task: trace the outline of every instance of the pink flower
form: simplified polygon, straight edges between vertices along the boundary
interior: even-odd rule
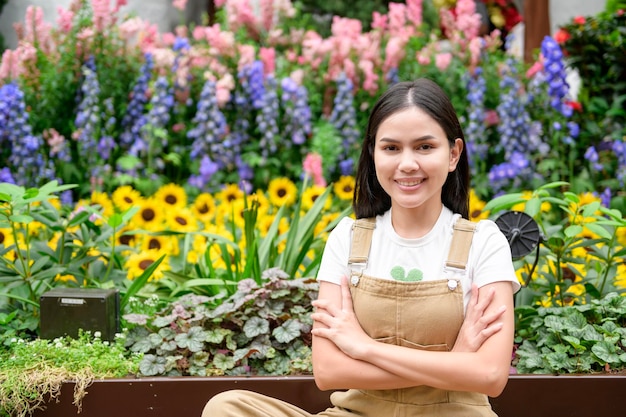
[[[62,32],[69,33],[72,28],[73,24],[74,12],[70,10],[66,10],[59,6],[57,9],[58,16],[57,21],[57,25]]]
[[[499,122],[499,117],[497,111],[493,110],[487,110],[485,113],[485,119],[484,119],[487,126],[494,126],[498,124]]]
[[[406,0],[408,20],[416,27],[420,26],[422,23],[422,18],[423,0]]]
[[[378,29],[384,32],[387,28],[388,16],[386,15],[382,15],[381,13],[377,12],[373,12],[373,20],[371,26],[374,29]]]
[[[187,0],[173,0],[173,7],[181,11],[185,11],[187,2]]]
[[[451,62],[452,58],[452,54],[448,52],[444,52],[446,53],[440,53],[436,55],[435,60],[435,64],[440,71],[444,71],[449,65]]]
[[[323,175],[322,158],[319,154],[315,153],[308,153],[303,162],[303,170],[305,174],[313,179],[315,185],[326,187],[326,181]]]
[[[274,74],[276,66],[275,60],[276,56],[276,52],[274,48],[270,48],[260,47],[259,54],[260,58],[264,65],[264,72],[267,76],[267,74]]]
[[[93,17],[94,27],[97,32],[102,32],[111,22],[112,13],[109,8],[110,0],[91,0],[92,6]]]
[[[586,18],[583,16],[576,16],[575,18],[574,16],[573,22],[579,25],[584,25],[586,21]]]
[[[540,58],[540,59],[533,64],[527,71],[526,74],[526,78],[530,79],[531,78],[537,73],[542,70],[544,66],[541,57]]]

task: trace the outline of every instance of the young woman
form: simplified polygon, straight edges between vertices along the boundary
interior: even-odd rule
[[[440,87],[426,78],[411,82],[397,83],[381,96],[371,113],[359,163],[353,207],[357,220],[345,217],[329,236],[318,275],[320,286],[319,297],[314,303],[313,364],[316,383],[321,390],[340,389],[331,395],[332,406],[318,416],[495,416],[486,397],[500,395],[508,379],[513,339],[513,293],[519,289],[506,239],[493,222],[485,220],[475,224],[468,221],[469,167],[462,129],[450,100]],[[203,416],[310,416],[306,412],[279,400],[244,391],[232,391],[215,396],[205,407]]]

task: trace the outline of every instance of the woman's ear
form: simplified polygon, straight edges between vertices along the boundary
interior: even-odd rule
[[[464,145],[463,140],[459,138],[456,138],[453,145],[450,150],[449,172],[453,172],[455,170],[458,163],[461,155],[463,151]]]

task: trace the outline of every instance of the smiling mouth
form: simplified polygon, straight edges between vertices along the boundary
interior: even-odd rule
[[[423,180],[404,181],[396,181],[397,184],[401,186],[411,187],[422,183],[425,180],[421,179]]]

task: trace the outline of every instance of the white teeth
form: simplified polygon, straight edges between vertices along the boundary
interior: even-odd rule
[[[420,181],[415,181],[407,182],[397,181],[398,184],[402,186],[408,186],[406,187],[414,186],[419,184],[424,180],[418,180]]]

